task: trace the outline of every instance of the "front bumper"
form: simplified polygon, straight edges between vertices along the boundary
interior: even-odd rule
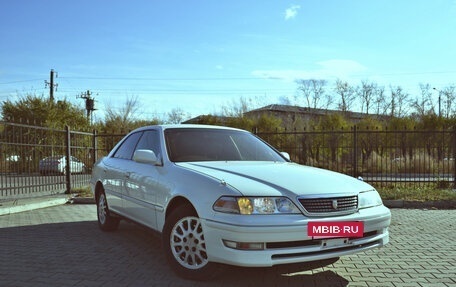
[[[301,215],[286,216],[278,215],[271,224],[258,223],[268,217],[259,215],[259,221],[255,223],[255,219],[248,224],[240,221],[229,224],[207,219],[202,221],[209,261],[239,266],[258,267],[264,267],[276,265],[313,261],[343,256],[383,246],[389,242],[388,226],[390,225],[391,215],[389,209],[383,206],[365,209],[354,214],[327,218],[306,218]],[[307,235],[307,224],[312,221],[364,221],[364,238],[349,238],[342,240],[313,239]],[[224,240],[236,242],[257,243],[264,243],[264,250],[242,250],[225,247]],[[280,225],[277,219],[289,219]]]

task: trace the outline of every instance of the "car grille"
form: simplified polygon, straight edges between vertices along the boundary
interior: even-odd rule
[[[358,207],[358,196],[353,196],[342,197],[322,198],[300,198],[299,201],[308,213],[312,215],[322,215],[333,214],[335,215],[352,213],[357,211]]]

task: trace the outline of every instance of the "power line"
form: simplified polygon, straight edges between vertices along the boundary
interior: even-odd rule
[[[34,79],[24,80],[20,80],[8,82],[1,82],[0,85],[12,84],[19,83],[27,82],[42,81],[43,79],[41,78],[39,79]]]
[[[259,93],[270,92],[288,92],[295,89],[219,89],[215,90],[207,89],[209,90],[203,89],[134,89],[130,88],[116,89],[107,89],[103,88],[101,89],[96,89],[97,91],[112,92],[131,92],[154,93],[234,93],[251,92],[256,93],[261,92]],[[59,89],[60,92],[66,92],[68,93],[77,91],[77,89]]]
[[[140,81],[219,81],[242,80],[282,80],[287,77],[275,76],[266,76],[248,77],[203,77],[199,78],[195,77],[190,78],[182,77],[159,78],[151,77],[86,77],[82,76],[68,77],[59,77],[62,79],[92,80],[117,80]],[[392,76],[410,76],[417,75],[440,74],[456,74],[456,71],[431,71],[429,72],[404,72],[382,73],[372,73],[368,75],[360,73],[356,74],[350,74],[351,77]]]
[[[234,77],[218,78],[214,77],[194,78],[165,78],[143,77],[59,77],[62,79],[66,79],[89,80],[114,80],[149,81],[216,81],[239,80],[266,80],[268,79],[275,80],[279,78],[272,77],[268,78],[268,77],[264,78],[258,77]]]
[[[183,77],[171,77],[167,78],[161,77],[100,77],[92,76],[94,77],[80,76],[59,76],[59,79],[76,80],[115,80],[138,81],[224,81],[239,80],[243,81],[260,80],[282,80],[286,77],[274,76],[241,77],[234,76],[232,77],[189,77],[191,78]],[[351,74],[350,77],[387,76],[410,76],[417,75],[440,74],[456,74],[456,71],[430,71],[428,72],[404,72],[382,73],[373,73],[368,75],[360,73],[358,74]],[[18,80],[7,82],[0,82],[1,85],[19,83],[26,82],[41,81],[42,77],[37,79]]]

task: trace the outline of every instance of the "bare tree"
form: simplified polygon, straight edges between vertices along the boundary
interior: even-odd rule
[[[452,115],[451,114],[456,112],[454,107],[452,103],[456,100],[456,86],[452,85],[448,86],[441,90],[438,90],[439,93],[439,97],[442,101],[443,107],[443,116],[447,118],[448,118]]]
[[[332,102],[332,98],[327,94],[325,88],[327,84],[327,80],[307,79],[303,79],[295,81],[298,85],[298,90],[302,93],[307,107],[315,109],[320,108],[328,108]],[[327,100],[323,103],[321,102]]]
[[[421,92],[421,97],[416,99],[411,102],[411,106],[414,108],[415,112],[418,116],[423,116],[430,113],[434,113],[435,115],[435,108],[432,99],[432,95],[431,86],[428,84],[421,84],[419,85]]]
[[[390,112],[390,116],[395,117],[404,117],[407,111],[406,106],[409,95],[403,91],[402,87],[398,86],[396,87],[390,86],[391,96],[389,106]]]
[[[183,120],[190,117],[190,115],[180,108],[173,108],[168,114],[168,118],[166,122],[170,124],[179,124],[179,123],[183,122]]]
[[[335,92],[340,96],[340,99],[338,103],[338,107],[341,111],[345,112],[350,111],[354,102],[356,98],[355,90],[348,82],[338,79],[336,82]]]
[[[229,105],[225,106],[222,106],[222,114],[223,116],[232,117],[243,117],[244,113],[252,109],[253,103],[252,99],[246,99],[242,96],[237,103],[234,99]]]
[[[380,115],[386,115],[389,106],[388,103],[385,98],[385,88],[382,86],[377,86],[374,93],[373,102],[375,110],[375,114]]]
[[[106,114],[105,118],[106,126],[111,126],[113,129],[126,130],[130,129],[132,124],[135,120],[138,115],[140,104],[137,96],[135,97],[127,97],[124,106],[117,110],[110,106],[106,106]]]
[[[299,79],[301,80],[296,80],[296,84],[298,84],[298,90],[304,98],[306,106],[310,108],[312,104],[312,96],[310,80],[309,80]],[[301,105],[299,103],[299,96],[297,95],[296,94],[295,99],[297,105]]]
[[[375,98],[378,88],[377,84],[376,84],[372,82],[368,82],[367,80],[362,80],[361,85],[356,91],[361,100],[361,112],[364,112],[364,107],[365,109],[365,113],[368,114],[372,104],[375,100]]]

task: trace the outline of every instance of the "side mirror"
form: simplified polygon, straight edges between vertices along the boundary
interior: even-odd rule
[[[143,149],[139,149],[137,150],[136,150],[133,156],[133,160],[140,163],[149,163],[155,165],[161,165],[161,162],[152,150]]]
[[[291,160],[289,153],[285,152],[281,152],[281,155],[287,159],[288,161],[292,161]]]

